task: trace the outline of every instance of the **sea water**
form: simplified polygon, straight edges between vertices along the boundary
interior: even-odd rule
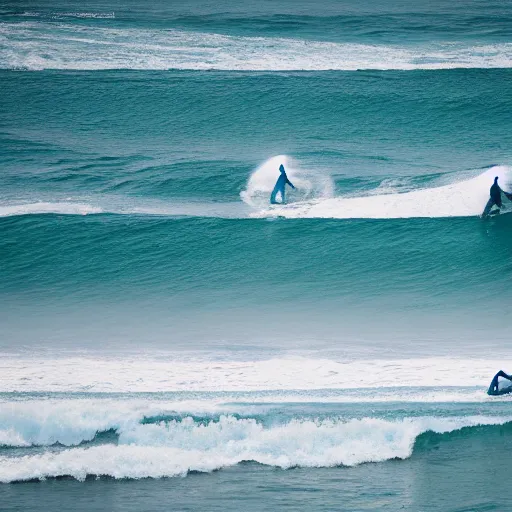
[[[0,7],[0,504],[1,510],[414,510],[504,510],[510,502],[509,454],[512,447],[512,404],[507,397],[488,397],[485,391],[496,370],[511,371],[512,204],[505,200],[502,215],[484,221],[480,218],[495,175],[504,190],[512,190],[512,4],[508,1],[279,1],[244,2],[98,0],[4,1]],[[297,190],[288,190],[286,205],[268,205],[282,163]]]

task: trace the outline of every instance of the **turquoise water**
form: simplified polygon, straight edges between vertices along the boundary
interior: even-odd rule
[[[170,2],[60,1],[49,7],[46,1],[3,2],[0,11],[0,351],[0,497],[8,510],[51,510],[95,496],[78,510],[158,510],[171,501],[178,510],[260,510],[262,506],[295,510],[355,510],[502,510],[510,495],[504,456],[509,446],[512,409],[507,397],[490,398],[484,392],[495,371],[508,368],[509,350],[512,205],[506,200],[500,217],[480,219],[495,175],[505,190],[512,190],[512,7],[510,2],[332,2]],[[287,206],[269,206],[268,200],[282,163],[298,190],[289,192]]]

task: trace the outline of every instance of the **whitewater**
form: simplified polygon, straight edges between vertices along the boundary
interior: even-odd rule
[[[21,462],[9,457],[1,456],[0,482],[30,480],[69,475],[81,481],[90,475],[103,475],[118,478],[155,478],[183,476],[190,472],[209,472],[245,461],[252,461],[285,469],[292,467],[316,467],[351,466],[367,462],[410,458],[416,437],[426,432],[445,433],[480,425],[499,425],[508,422],[511,418],[490,417],[438,418],[408,418],[392,421],[370,418],[349,420],[335,419],[294,419],[289,422],[266,427],[256,420],[222,415],[218,419],[195,421],[192,417],[152,422],[146,415],[144,424],[125,420],[94,422],[87,426],[81,424],[77,433],[75,424],[71,426],[71,431],[61,434],[57,431],[25,436],[12,428],[7,433],[3,432],[0,438],[4,446],[19,446],[63,444],[67,446],[91,440],[102,427],[117,431],[117,444],[63,449],[22,458]],[[32,425],[33,432],[38,425]]]
[[[365,70],[428,70],[486,68],[512,68],[512,45],[508,43],[470,45],[458,42],[444,42],[408,48],[374,44],[339,43],[320,41],[307,41],[290,38],[238,37],[216,34],[175,30],[155,30],[126,28],[116,29],[44,21],[3,23],[0,26],[0,68],[38,70],[50,69],[73,70],[105,70],[109,69],[162,70],[178,69],[189,70],[288,71]]]
[[[470,217],[481,215],[488,198],[488,189],[497,175],[505,191],[512,188],[512,168],[508,166],[494,166],[484,171],[466,171],[441,179],[452,183],[417,187],[406,179],[396,180],[397,186],[390,185],[389,180],[385,180],[374,189],[366,190],[360,195],[352,191],[345,195],[335,195],[333,180],[312,170],[302,169],[297,162],[285,155],[280,155],[269,159],[256,169],[249,178],[245,189],[239,193],[243,204],[235,202],[208,202],[177,200],[171,202],[154,199],[142,199],[111,196],[64,198],[60,201],[17,202],[4,200],[0,208],[0,217],[40,214],[88,215],[103,214],[208,217],[233,219],[254,218],[301,218],[370,219]],[[290,191],[287,205],[269,205],[269,197],[276,180],[276,171],[281,164],[285,165],[289,176],[298,190]],[[512,207],[506,199],[500,213],[509,213]],[[477,176],[468,179],[468,174]]]

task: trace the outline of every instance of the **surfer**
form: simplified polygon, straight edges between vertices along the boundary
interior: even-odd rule
[[[270,201],[271,204],[285,204],[285,188],[286,184],[290,185],[294,190],[295,187],[289,180],[286,174],[285,167],[281,164],[279,168],[281,174],[280,175],[271,194]],[[276,201],[276,196],[279,191],[281,198],[281,203]]]
[[[507,374],[501,370],[494,376],[494,377],[491,383],[487,392],[488,395],[496,395],[503,394],[499,389],[499,383],[498,381],[499,377],[502,377],[511,381],[512,381],[512,376]]]
[[[498,184],[498,177],[495,177],[494,182],[490,189],[490,198],[486,205],[482,215],[483,218],[489,216],[491,209],[495,204],[498,208],[497,213],[499,213],[499,210],[502,206],[502,200],[501,193],[503,192],[508,199],[512,201],[512,194],[506,192],[502,190]]]

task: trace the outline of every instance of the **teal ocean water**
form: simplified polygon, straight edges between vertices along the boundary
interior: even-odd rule
[[[259,510],[263,508],[295,510],[503,510],[511,497],[506,457],[511,441],[512,405],[507,397],[487,397],[486,388],[497,369],[510,370],[512,204],[505,199],[501,216],[480,219],[495,175],[504,190],[512,190],[512,3],[469,0],[463,2],[341,1],[178,2],[44,1],[3,2],[0,10],[0,499],[5,510],[169,510]],[[268,205],[282,163],[297,190],[289,190],[286,205]]]

